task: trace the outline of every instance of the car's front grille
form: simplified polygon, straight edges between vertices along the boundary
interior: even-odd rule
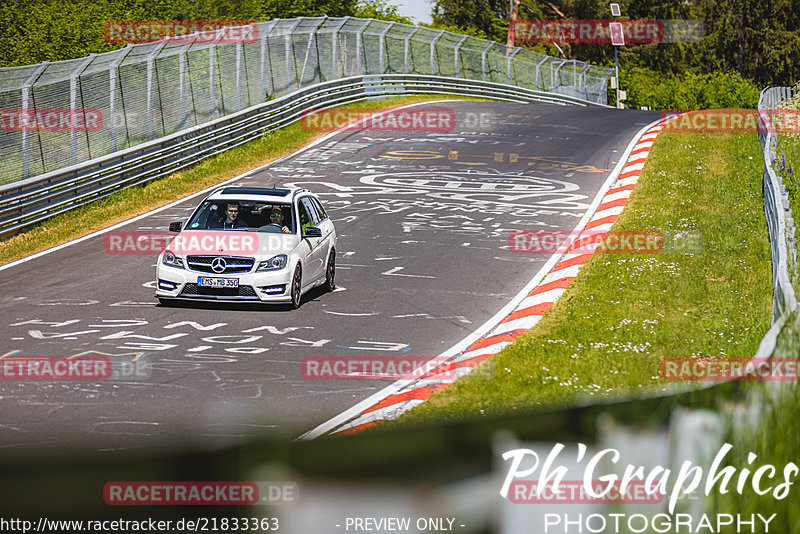
[[[179,296],[196,297],[204,297],[213,298],[218,297],[222,298],[229,297],[234,297],[246,299],[249,298],[259,300],[252,286],[246,285],[241,285],[236,288],[219,288],[201,287],[194,283],[186,283]]]
[[[187,257],[187,265],[190,270],[207,273],[220,274],[232,274],[249,272],[252,268],[255,260],[251,257],[223,256],[201,255],[191,255]],[[217,257],[225,262],[225,269],[222,271],[216,271],[212,269],[212,264]]]

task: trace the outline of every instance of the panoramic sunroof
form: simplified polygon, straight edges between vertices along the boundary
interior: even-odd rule
[[[286,196],[292,191],[288,189],[276,188],[239,187],[231,187],[223,189],[222,194],[259,195]]]

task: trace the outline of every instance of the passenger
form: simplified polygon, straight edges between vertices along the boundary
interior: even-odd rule
[[[235,202],[227,203],[226,217],[222,225],[222,229],[231,229],[244,227],[248,226],[239,218],[239,204]]]

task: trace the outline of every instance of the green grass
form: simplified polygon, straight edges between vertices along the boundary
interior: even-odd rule
[[[4,264],[99,230],[175,201],[188,195],[232,178],[298,150],[323,134],[318,131],[309,131],[297,122],[204,161],[190,169],[154,181],[144,186],[124,190],[67,213],[54,217],[24,233],[0,243],[0,265]],[[445,99],[483,100],[444,95],[405,97],[362,102],[342,107],[344,109],[375,110],[418,102]]]
[[[760,146],[756,134],[717,134],[661,133],[657,139],[640,180],[614,230],[653,230],[665,233],[688,232],[702,235],[701,251],[693,254],[666,253],[645,255],[598,254],[593,257],[560,300],[535,327],[480,368],[397,420],[380,426],[387,428],[407,424],[424,424],[518,413],[534,408],[556,406],[669,388],[659,375],[659,362],[665,358],[752,356],[769,326],[772,294],[770,248],[762,203]]]
[[[756,406],[757,418],[747,417],[751,407],[738,405],[738,409],[730,410],[728,417],[728,434],[725,439],[735,447],[728,454],[728,464],[735,468],[738,474],[749,468],[753,473],[759,466],[774,465],[777,473],[771,479],[768,471],[760,483],[761,490],[784,483],[784,468],[788,463],[800,464],[800,420],[797,416],[800,411],[800,390],[794,382],[783,383],[776,388],[777,382],[752,384],[750,388],[752,398],[762,397],[761,404]],[[763,495],[755,494],[749,477],[741,495],[729,483],[729,491],[725,495],[713,490],[708,500],[714,513],[738,514],[749,520],[751,514],[761,514],[765,519],[776,513],[776,517],[769,523],[769,532],[784,534],[800,534],[800,509],[797,505],[798,493],[797,482],[800,477],[796,474],[789,476],[788,481],[794,483],[789,489],[788,497],[778,500],[771,491]],[[733,534],[737,532],[735,524],[720,532]],[[750,452],[757,454],[757,459],[751,463],[746,460]],[[795,313],[791,321],[796,323],[799,317]],[[796,348],[791,358],[797,359]]]
[[[773,166],[775,171],[783,177],[783,181],[789,194],[790,204],[796,224],[800,215],[800,133],[794,132],[789,133],[779,133],[777,136],[777,154],[779,161]],[[783,107],[793,110],[793,113],[800,113],[800,96],[796,96]],[[783,154],[786,164],[786,169],[781,171],[780,166],[780,160]],[[793,174],[788,171],[788,165],[792,166]]]

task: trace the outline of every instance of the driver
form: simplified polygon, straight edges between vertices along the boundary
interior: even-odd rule
[[[290,233],[290,229],[283,223],[284,217],[283,213],[280,207],[275,206],[271,209],[270,214],[270,223],[281,227],[282,231],[285,233]]]

